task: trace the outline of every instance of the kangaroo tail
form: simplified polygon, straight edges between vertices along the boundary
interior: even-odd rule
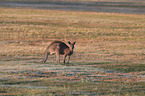
[[[45,54],[44,58],[42,62],[45,63],[47,61],[48,57],[48,55],[51,53],[46,51]]]

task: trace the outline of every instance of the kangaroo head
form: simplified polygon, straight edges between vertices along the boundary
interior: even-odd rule
[[[69,47],[73,52],[74,46],[76,42],[70,43],[72,42],[67,42],[69,43]]]

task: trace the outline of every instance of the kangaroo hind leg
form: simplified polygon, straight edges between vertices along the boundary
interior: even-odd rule
[[[56,61],[59,65],[60,61],[59,59],[60,57],[59,50],[56,50],[56,54],[55,52],[56,56]]]

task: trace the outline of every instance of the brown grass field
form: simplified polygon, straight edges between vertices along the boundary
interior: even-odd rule
[[[1,2],[0,13],[0,96],[50,96],[54,95],[63,96],[94,96],[98,95],[103,96],[145,96],[145,14],[129,14],[114,12],[103,12],[83,11],[79,11],[53,10],[23,7],[16,8],[9,6],[4,7]],[[56,64],[55,58],[54,54],[50,56],[45,64],[41,63],[44,55],[44,52],[48,45],[55,40],[60,40],[65,42],[72,41],[76,41],[74,52],[72,56],[69,64]],[[139,1],[134,1],[134,4],[138,4]],[[127,0],[123,2],[132,2],[129,0]],[[84,3],[84,0],[80,1]],[[95,0],[90,1],[95,2]],[[15,1],[17,0],[10,0]]]

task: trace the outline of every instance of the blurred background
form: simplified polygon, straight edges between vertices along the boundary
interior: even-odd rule
[[[122,13],[139,14],[145,14],[145,0],[0,0],[0,7],[7,7],[24,8],[29,8],[46,9],[57,10],[74,11],[83,11],[100,12],[109,12]]]

